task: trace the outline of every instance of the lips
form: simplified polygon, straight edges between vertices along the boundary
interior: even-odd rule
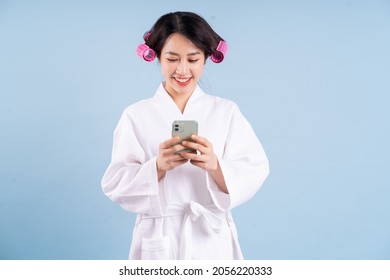
[[[175,82],[180,86],[186,86],[190,83],[192,78],[191,77],[189,78],[182,78],[174,77]]]

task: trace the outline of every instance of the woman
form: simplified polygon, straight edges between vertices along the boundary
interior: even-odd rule
[[[237,233],[230,210],[246,201],[255,194],[268,175],[268,161],[262,147],[250,125],[232,101],[205,94],[198,85],[207,57],[217,63],[222,61],[227,49],[227,44],[209,25],[204,19],[194,13],[184,12],[176,12],[167,14],[158,19],[150,31],[144,35],[145,44],[141,44],[137,50],[138,54],[147,61],[152,61],[156,56],[160,63],[164,80],[153,97],[139,102],[126,108],[114,132],[112,160],[102,180],[103,191],[112,200],[127,210],[138,214],[135,225],[129,259],[243,259],[238,240]],[[171,136],[171,126],[174,120],[196,120],[199,125],[198,135],[192,135],[193,142],[188,140],[177,145],[179,139]],[[196,150],[196,152],[177,152],[186,148]]]

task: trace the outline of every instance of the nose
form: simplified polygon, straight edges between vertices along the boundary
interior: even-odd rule
[[[177,64],[176,72],[177,74],[181,74],[182,75],[187,74],[189,69],[188,65],[186,61],[180,61],[178,65]]]

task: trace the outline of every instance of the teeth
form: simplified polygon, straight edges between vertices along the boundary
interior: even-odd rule
[[[176,80],[182,83],[188,82],[187,81],[191,78],[180,79],[182,78],[175,78]]]

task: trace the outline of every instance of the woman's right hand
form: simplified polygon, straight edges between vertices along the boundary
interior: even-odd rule
[[[165,141],[160,144],[159,149],[159,153],[157,157],[156,166],[157,164],[158,180],[159,180],[165,175],[166,171],[171,170],[189,161],[187,159],[183,158],[180,154],[176,154],[176,152],[185,148],[185,147],[180,144],[175,144],[180,141],[180,137],[176,136]]]

